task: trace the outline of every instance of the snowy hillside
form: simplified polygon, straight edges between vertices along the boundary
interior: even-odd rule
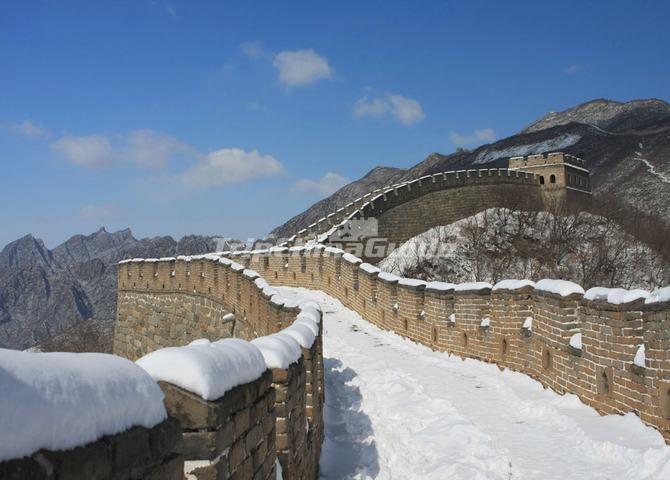
[[[586,287],[601,286],[650,289],[670,283],[670,265],[651,249],[625,232],[615,223],[602,217],[586,213],[576,215],[560,216],[545,212],[527,213],[494,208],[446,226],[436,227],[411,239],[397,249],[379,265],[382,269],[403,276],[452,282],[487,281],[494,283],[504,278],[558,278],[573,281]]]

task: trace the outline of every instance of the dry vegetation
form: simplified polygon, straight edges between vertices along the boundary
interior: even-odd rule
[[[558,278],[574,281],[588,288],[596,286],[652,288],[670,283],[670,253],[667,241],[670,237],[667,228],[649,216],[623,209],[613,202],[599,202],[603,207],[586,212],[579,212],[563,204],[558,204],[543,212],[531,211],[519,197],[507,199],[508,208],[494,208],[447,226],[434,228],[410,241],[382,262],[382,268],[409,277],[456,282],[471,281],[486,281],[495,282],[507,278]]]

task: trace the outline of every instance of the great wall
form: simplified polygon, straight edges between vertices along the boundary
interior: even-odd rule
[[[274,478],[279,464],[284,479],[316,479],[324,426],[323,420],[324,392],[321,313],[315,305],[298,305],[283,298],[272,286],[304,287],[325,292],[373,324],[436,350],[479,360],[524,373],[559,393],[572,393],[602,414],[636,413],[643,422],[654,427],[670,442],[670,293],[667,288],[650,295],[646,292],[594,289],[587,292],[574,283],[553,280],[455,284],[398,278],[336,247],[322,244],[350,219],[376,216],[381,235],[401,226],[400,218],[408,219],[406,227],[392,241],[401,241],[418,230],[460,218],[497,204],[501,190],[521,188],[540,203],[558,195],[583,195],[589,191],[588,172],[577,160],[558,155],[517,158],[508,169],[449,172],[373,192],[296,235],[288,245],[253,251],[223,252],[191,257],[126,260],[118,266],[118,309],[113,352],[132,361],[167,347],[179,347],[197,339],[216,340],[233,337],[250,341],[288,330],[306,316],[318,317],[313,340],[301,343],[298,354],[282,367],[272,366],[252,381],[235,386],[217,399],[207,399],[185,388],[161,380],[169,419],[152,428],[136,427],[67,452],[40,452],[20,460],[0,461],[0,471],[16,474],[6,478],[53,478],[87,457],[88,471],[63,478],[183,478],[184,461],[192,463],[191,478]],[[541,171],[532,168],[549,160],[554,159]]]

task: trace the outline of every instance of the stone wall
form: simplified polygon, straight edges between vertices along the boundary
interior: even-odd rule
[[[489,362],[525,373],[560,393],[573,393],[601,413],[635,413],[646,423],[656,428],[670,441],[670,307],[669,302],[645,304],[640,300],[622,305],[585,300],[581,294],[563,296],[526,286],[513,290],[483,288],[478,290],[460,291],[429,288],[422,284],[408,284],[392,277],[381,279],[369,264],[361,268],[360,261],[335,249],[318,246],[310,251],[302,248],[236,257],[276,284],[322,290],[340,301],[380,328],[390,330],[431,348]],[[641,344],[646,348],[646,367],[637,367],[632,361]],[[582,334],[582,349],[575,349],[568,343],[577,332]],[[294,265],[306,265],[304,272],[294,270]],[[529,319],[530,328],[523,328]]]
[[[235,387],[218,400],[205,401],[199,396],[173,385],[161,382],[161,387],[166,395],[165,404],[170,415],[177,419],[183,428],[183,437],[174,450],[186,463],[186,469],[191,476],[201,480],[238,478],[266,480],[275,478],[275,461],[277,457],[275,450],[275,389],[271,388],[272,376],[271,371],[267,372],[255,381]]]
[[[204,295],[180,292],[138,292],[120,290],[118,297],[117,323],[114,340],[114,353],[135,360],[150,352],[163,347],[184,345],[197,338],[206,338],[212,341],[222,338],[232,337],[235,333],[236,323],[234,317],[225,318],[231,311],[218,300],[209,298]]]
[[[174,452],[189,461],[202,460],[201,469],[192,473],[198,478],[272,478],[276,459],[281,463],[284,480],[317,478],[319,458],[324,435],[323,420],[324,395],[322,341],[320,330],[311,348],[303,348],[301,358],[287,370],[273,370],[260,380],[237,388],[215,402],[206,402],[199,397],[173,385],[163,384],[168,411],[180,421],[185,432],[184,439]],[[159,348],[186,344],[203,337],[213,340],[231,336],[248,340],[278,332],[292,324],[300,312],[298,306],[283,303],[263,286],[263,280],[256,271],[244,268],[250,261],[238,259],[240,263],[210,255],[198,257],[139,260],[121,263],[118,268],[119,290],[114,344],[116,353],[133,359]],[[304,262],[276,264],[278,257],[268,257],[258,265],[272,264],[275,280],[290,279],[295,282],[311,280]]]
[[[310,288],[326,292],[380,328],[390,330],[431,348],[485,361],[525,373],[560,393],[573,393],[601,413],[635,413],[646,423],[658,429],[670,441],[670,303],[644,304],[641,300],[622,305],[585,300],[580,293],[563,296],[526,286],[510,290],[483,287],[475,289],[451,288],[379,274],[377,269],[337,249],[318,245],[310,249],[299,247],[275,249],[271,252],[230,254],[228,259],[215,255],[174,262],[174,278],[190,278],[194,272],[205,272],[188,284],[188,292],[174,291],[171,295],[201,296],[224,303],[246,327],[240,330],[255,335],[276,332],[289,325],[299,312],[295,306],[273,302],[258,282],[260,276],[272,284]],[[285,478],[314,478],[323,437],[323,372],[320,338],[310,351],[304,351],[300,362],[284,372],[273,372],[273,387],[276,393],[276,454],[285,469]],[[122,292],[138,294],[163,290],[159,266],[156,281],[148,284],[121,285],[120,302],[134,303],[136,297]],[[147,262],[132,261],[119,266],[120,279],[134,278],[147,266]],[[634,366],[633,359],[641,344],[647,349],[645,367]],[[125,340],[133,344],[148,342],[139,331]],[[579,332],[582,338],[582,349],[570,347],[570,339]],[[117,331],[122,332],[129,317],[120,316]],[[134,305],[120,305],[120,311],[133,309]]]
[[[545,177],[531,170],[539,165],[529,166],[529,171],[507,168],[452,171],[430,175],[408,182],[378,189],[366,194],[296,233],[283,246],[303,245],[307,240],[316,239],[320,242],[338,246],[346,245],[349,231],[361,233],[353,223],[371,219],[377,219],[377,231],[369,232],[369,223],[363,228],[365,238],[385,239],[376,246],[369,245],[357,254],[375,262],[379,260],[378,256],[370,253],[376,248],[383,248],[387,255],[396,247],[410,238],[436,226],[449,224],[492,207],[507,207],[543,210],[558,204],[568,204],[570,208],[587,209],[591,202],[588,169],[567,163],[540,165],[551,169],[555,182],[544,181]],[[544,163],[565,158],[561,152],[546,156],[538,155]],[[568,180],[577,182],[577,175],[581,176],[584,186],[571,185]]]
[[[162,480],[183,480],[184,460],[173,451],[180,439],[181,430],[177,422],[170,418],[152,428],[135,427],[119,434],[106,436],[92,443],[69,450],[54,451],[42,450],[30,456],[10,461],[0,462],[0,478],[8,480],[44,480],[59,479],[82,480],[131,479]]]

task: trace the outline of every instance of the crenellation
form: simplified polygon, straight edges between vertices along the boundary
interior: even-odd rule
[[[531,282],[514,289],[461,290],[450,285],[401,279],[358,261],[336,249],[321,247],[244,255],[244,263],[271,284],[322,289],[378,327],[396,332],[433,349],[490,362],[528,374],[559,393],[572,392],[602,413],[637,413],[643,421],[657,428],[670,440],[670,307],[669,303],[645,304],[642,299],[622,306],[584,299],[579,292],[564,296],[534,288]],[[182,344],[194,336],[221,337],[229,333],[222,322],[218,327],[216,317],[234,309],[237,313],[235,335],[250,338],[275,332],[289,325],[298,313],[297,307],[272,302],[272,291],[264,291],[251,276],[220,261],[198,260],[157,263],[157,281],[148,289],[128,281],[138,279],[141,262],[129,262],[119,266],[119,318],[115,334],[115,349],[134,359],[144,352],[170,344]],[[323,388],[310,386],[315,381],[322,385],[323,366],[313,361],[315,351],[303,351],[306,405],[302,416],[312,422],[322,410]],[[181,279],[188,278],[184,271],[199,272],[199,262],[206,262],[203,287],[193,293],[175,286]],[[642,344],[647,352],[644,367],[634,364],[634,357]],[[295,440],[309,444],[308,438],[324,434],[315,426],[315,431]],[[161,324],[184,325],[170,328],[162,335]],[[582,342],[571,345],[571,341],[578,333]],[[303,468],[304,460],[300,460],[294,468]],[[146,279],[147,265],[141,269]],[[168,286],[162,289],[164,278]]]

